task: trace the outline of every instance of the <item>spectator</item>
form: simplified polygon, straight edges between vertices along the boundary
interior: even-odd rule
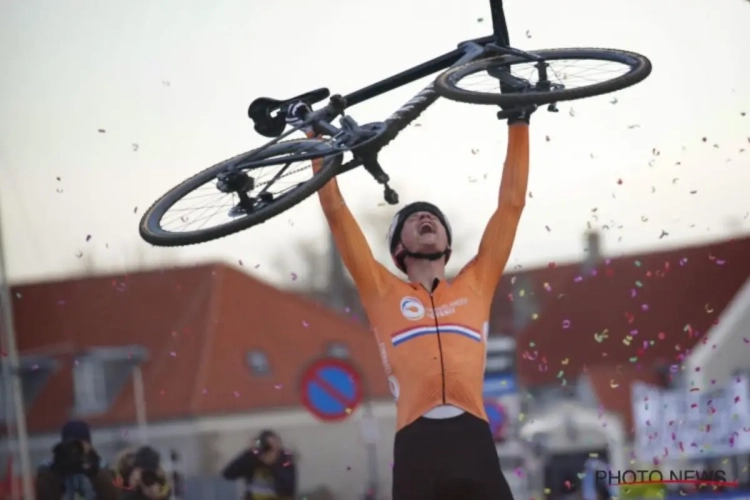
[[[171,494],[168,478],[160,464],[160,456],[158,452],[149,446],[144,446],[132,454],[132,460],[127,453],[121,458],[122,468],[118,473],[127,474],[127,478],[120,476],[123,489],[122,500],[164,500],[169,498]]]
[[[38,469],[35,488],[37,500],[118,500],[118,491],[101,458],[92,446],[90,429],[87,423],[80,421],[68,421],[61,430],[61,442],[52,448],[53,456]]]
[[[135,450],[131,448],[127,448],[119,453],[116,459],[112,472],[114,482],[117,487],[122,490],[129,490],[130,486],[129,481],[131,473],[134,468]]]
[[[223,477],[228,480],[244,479],[246,484],[245,500],[277,500],[292,499],[296,493],[296,467],[292,460],[291,454],[283,450],[281,440],[275,432],[267,430],[260,433],[252,447],[241,454],[226,466],[223,472]]]

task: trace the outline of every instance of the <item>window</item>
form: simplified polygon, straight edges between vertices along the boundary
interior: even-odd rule
[[[332,357],[341,359],[349,357],[349,351],[348,347],[345,343],[341,342],[331,342],[327,349],[327,354]]]
[[[250,351],[247,355],[247,363],[250,369],[254,375],[258,376],[262,376],[270,374],[270,368],[267,357],[265,353],[261,351]]]
[[[103,364],[101,360],[93,359],[81,358],[76,361],[73,371],[75,406],[75,412],[79,415],[88,415],[97,414],[105,411],[107,407],[106,380]]]

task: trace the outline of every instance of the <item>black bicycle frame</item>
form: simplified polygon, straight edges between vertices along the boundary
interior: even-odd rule
[[[335,137],[341,130],[330,122],[346,109],[421,79],[455,66],[470,62],[485,53],[485,47],[492,44],[493,54],[515,55],[532,61],[538,59],[536,56],[510,47],[506,21],[501,0],[489,0],[492,15],[493,35],[461,42],[456,49],[426,62],[344,96],[334,96],[328,106],[312,113],[308,117],[307,124],[313,124],[316,132]],[[385,120],[386,128],[376,147],[370,152],[375,154],[393,139],[425,110],[433,104],[439,97],[432,82]],[[366,169],[381,182],[387,177],[378,166],[373,166],[377,161],[364,161]],[[354,159],[343,166],[338,173],[344,173],[363,164],[363,159],[355,155]],[[300,128],[298,127],[284,133],[258,150],[259,151],[285,138]],[[252,162],[255,167],[274,164],[275,159],[269,159],[264,161]],[[335,98],[337,105],[333,104]]]

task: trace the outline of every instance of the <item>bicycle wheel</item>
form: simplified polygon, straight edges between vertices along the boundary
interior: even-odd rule
[[[274,144],[264,149],[247,152],[213,166],[186,180],[165,194],[148,209],[141,220],[139,228],[141,237],[147,242],[159,246],[182,246],[205,242],[227,236],[261,223],[293,207],[317,191],[337,173],[342,161],[342,151],[332,148],[327,141],[319,139],[295,139]],[[292,176],[296,176],[296,181],[278,193],[271,193],[270,188],[278,183],[290,181]],[[206,227],[210,220],[222,215],[228,217],[227,221],[211,227]],[[173,208],[179,204],[191,201],[203,204],[198,208]],[[324,163],[320,170],[313,174],[311,167],[314,159],[322,159]],[[271,175],[263,175],[264,169],[275,170]],[[170,211],[176,212],[168,217]]]
[[[646,57],[636,53],[610,49],[586,48],[582,49],[563,49],[541,50],[532,53],[544,59],[547,64],[547,78],[549,86],[539,84],[537,64],[516,56],[500,56],[477,60],[449,69],[437,77],[435,84],[436,91],[443,97],[460,102],[510,107],[518,105],[541,105],[584,98],[613,92],[636,84],[648,77],[652,70],[652,64]],[[490,75],[509,71],[512,76],[528,82],[525,90],[513,93],[501,93],[498,77]],[[465,88],[465,84],[474,85],[480,81],[481,77],[485,77],[485,84],[478,89]],[[606,71],[601,81],[592,81],[598,71]],[[576,86],[575,80],[584,80],[583,85]],[[602,67],[608,63],[612,63],[609,71]]]

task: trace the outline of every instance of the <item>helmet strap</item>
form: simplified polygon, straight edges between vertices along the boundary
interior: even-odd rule
[[[400,268],[405,272],[406,270],[405,261],[406,257],[410,257],[414,259],[433,261],[436,261],[444,257],[447,261],[451,253],[451,249],[447,247],[444,251],[428,253],[418,252],[411,252],[402,245],[402,251],[396,256],[396,260]]]

